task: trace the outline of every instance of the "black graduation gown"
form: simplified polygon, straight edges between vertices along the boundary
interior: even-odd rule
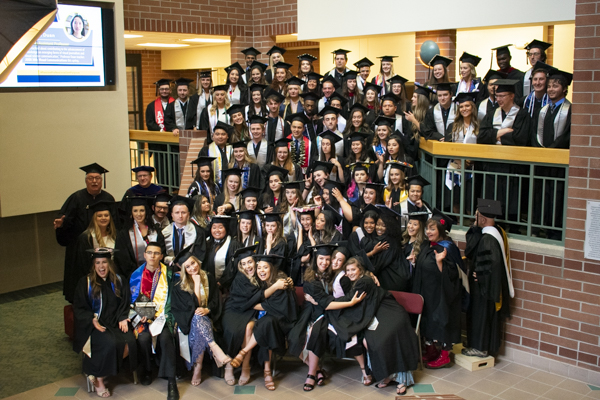
[[[200,307],[197,296],[182,289],[180,277],[176,275],[171,296],[171,309],[174,319],[178,326],[185,335],[189,335],[191,326],[191,322],[197,308]],[[219,321],[221,316],[221,304],[219,291],[213,274],[207,273],[209,288],[208,302],[206,307],[211,311],[207,316],[214,322]]]
[[[293,290],[278,290],[273,295],[261,302],[262,307],[266,311],[265,315],[257,320],[253,332],[259,347],[258,354],[258,360],[260,365],[269,360],[268,349],[281,356],[285,355],[286,349],[286,337],[294,325],[297,319],[297,307],[295,293]],[[280,272],[278,278],[285,278],[285,274]]]
[[[467,245],[465,253],[471,262],[471,268],[477,275],[477,280],[470,274],[469,278],[470,292],[470,305],[467,315],[467,335],[469,346],[493,355],[497,354],[500,347],[502,334],[501,332],[503,320],[510,316],[509,304],[510,298],[507,279],[503,259],[504,255],[501,250],[500,246],[494,237],[489,234],[483,234],[481,228],[472,228],[466,233]],[[500,302],[502,300],[500,311],[496,311],[496,302]]]
[[[185,129],[188,130],[194,129],[196,121],[197,98],[192,97],[188,99],[187,104],[185,115]],[[169,104],[165,110],[165,130],[171,132],[175,129],[177,129],[176,120],[175,104],[180,101],[177,98],[175,101]]]
[[[293,280],[295,286],[303,286],[303,277],[304,271],[302,268],[301,258],[311,253],[311,249],[308,247],[312,245],[307,235],[301,227],[299,234],[303,234],[303,242],[299,249],[297,246],[297,239],[293,232],[287,236],[288,247],[290,248],[290,255],[288,259],[286,274]]]
[[[293,253],[290,248],[291,243],[286,240],[282,240],[273,247],[271,248],[270,255],[277,255],[285,258],[282,260],[278,260],[274,265],[278,271],[287,271],[288,265],[288,258],[293,257]],[[258,248],[257,254],[266,254],[266,242],[267,234],[264,230],[263,237]]]
[[[257,317],[258,311],[254,310],[255,305],[264,301],[264,292],[260,287],[253,285],[244,273],[238,273],[233,280],[231,287],[230,295],[225,302],[222,318],[222,322],[224,341],[224,353],[233,355],[238,353],[242,346],[244,339],[247,324]]]
[[[451,137],[452,129],[452,124],[447,124],[444,134],[438,133],[437,127],[435,123],[434,112],[434,108],[432,107],[427,110],[425,117],[423,121],[420,125],[420,131],[421,135],[427,140],[438,140],[445,137],[447,141]]]
[[[241,246],[238,241],[232,237],[226,254],[226,261],[223,273],[217,282],[222,290],[229,288],[237,273],[237,265],[235,265],[233,255]],[[206,242],[206,256],[203,261],[202,268],[204,270],[215,277],[216,277],[215,270],[215,263],[214,259],[216,254],[213,237],[210,237]]]
[[[153,101],[147,105],[145,114],[145,118],[147,130],[152,131],[160,131],[161,127],[156,123],[155,106],[155,101]]]
[[[74,313],[75,335],[73,346],[74,351],[78,353],[82,350],[87,340],[91,335],[91,350],[92,358],[83,356],[83,370],[85,374],[101,377],[117,375],[122,365],[124,350],[127,344],[129,349],[129,360],[131,368],[135,369],[137,365],[137,349],[136,340],[130,323],[128,333],[123,333],[119,328],[119,321],[127,320],[130,306],[130,293],[128,280],[121,277],[120,297],[116,296],[109,281],[101,280],[102,307],[98,322],[106,328],[105,332],[98,331],[93,325],[94,312],[92,306],[92,302],[89,298],[87,276],[83,276],[78,283],[74,295]]]
[[[327,350],[328,346],[328,328],[329,320],[325,313],[326,307],[334,300],[333,296],[327,293],[323,286],[327,284],[321,281],[312,281],[304,284],[303,288],[305,294],[310,294],[319,305],[314,305],[307,301],[304,302],[303,309],[296,323],[288,335],[289,353],[294,356],[298,357],[302,352],[306,343],[307,350],[311,351],[319,358],[323,356]],[[314,323],[307,343],[307,328],[310,323]]]
[[[351,291],[335,301],[350,301],[355,294],[364,292],[368,295],[363,301],[350,308],[327,312],[331,322],[341,340],[348,341],[353,335],[362,334],[367,342],[372,373],[375,380],[381,380],[396,372],[408,372],[417,368],[419,357],[419,347],[418,338],[411,324],[409,316],[405,309],[397,303],[391,294],[383,288],[377,286],[371,278],[364,276],[356,281]],[[374,316],[377,320],[379,325],[373,330],[368,330]]]
[[[250,163],[247,168],[250,168],[248,180],[248,187],[261,188],[265,186],[264,179],[262,172],[258,164],[254,163]]]
[[[55,230],[56,239],[59,244],[66,247],[64,267],[63,290],[66,300],[72,303],[76,286],[81,275],[75,272],[80,268],[76,266],[77,244],[77,239],[82,232],[89,226],[93,213],[89,208],[89,206],[99,201],[115,201],[114,196],[103,190],[96,196],[91,196],[85,187],[69,196],[59,211],[59,215],[66,215],[61,227]],[[111,212],[111,217],[117,224],[116,209]]]
[[[402,252],[400,246],[397,245],[397,239],[389,237],[389,235],[385,235],[381,237],[377,236],[371,240],[365,237],[360,243],[362,249],[358,254],[365,262],[365,267],[376,276],[380,283],[381,287],[386,290],[405,291],[409,289],[409,284],[410,278],[406,264],[402,262]],[[366,253],[372,250],[376,244],[385,241],[390,245],[389,249],[380,252],[369,258]]]
[[[437,244],[431,246],[429,241],[424,241],[421,246],[421,250],[416,263],[413,284],[413,292],[421,295],[424,299],[424,306],[421,325],[422,335],[426,339],[448,344],[459,343],[461,339],[460,332],[461,299],[462,287],[457,266],[450,261],[448,255],[443,261],[443,267],[441,273],[438,269],[435,258],[435,250],[440,254],[445,248]]]
[[[135,252],[129,233],[129,229],[123,229],[118,232],[115,244],[115,249],[118,250],[114,255],[115,263],[119,274],[129,279],[132,273],[146,261],[140,263],[137,261]],[[157,240],[164,254],[166,253],[164,238],[161,231],[157,231]]]
[[[72,278],[79,282],[80,279],[89,274],[93,264],[91,254],[86,250],[94,248],[92,237],[88,237],[87,233],[85,231],[81,233],[77,239],[74,257],[74,260],[72,274]]]
[[[513,69],[509,72],[508,72],[506,80],[507,79],[513,80],[517,80],[520,82],[515,85],[515,99],[519,99],[523,97],[523,85],[525,73],[517,69]],[[499,70],[503,73],[505,71]]]

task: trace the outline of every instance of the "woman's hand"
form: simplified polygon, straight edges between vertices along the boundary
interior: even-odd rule
[[[195,310],[195,314],[200,316],[204,316],[210,313],[210,310],[207,308],[199,307]]]
[[[409,111],[405,112],[404,113],[405,117],[409,122],[414,123],[416,122],[416,118],[415,118],[413,113]]]
[[[217,215],[225,215],[226,210],[226,206],[224,205],[220,205],[222,206],[217,207]]]
[[[413,249],[410,254],[406,259],[412,264],[414,265],[415,264],[415,260],[414,249]]]
[[[333,188],[331,192],[332,194],[336,199],[340,204],[344,199],[341,192],[337,188]]]
[[[318,305],[318,303],[314,300],[312,296],[308,294],[305,294],[304,296],[305,300],[314,305]]]
[[[392,202],[391,195],[385,202],[386,207],[390,208],[391,210],[392,206]]]
[[[119,326],[120,330],[124,333],[127,333],[128,331],[128,325],[129,319],[125,319],[125,320],[119,322]]]
[[[444,142],[445,140],[445,138],[443,137],[439,139],[439,142]]]
[[[352,306],[362,301],[366,298],[366,292],[362,292],[359,296],[359,294],[360,293],[356,292],[350,302]]]
[[[374,247],[372,253],[375,254],[376,254],[382,251],[389,249],[389,245],[390,246],[388,242],[383,242],[379,241]]]
[[[339,162],[336,158],[332,158],[328,161],[332,163],[333,163],[335,167],[340,168],[341,168],[341,164]]]
[[[274,286],[276,290],[282,290],[286,289],[287,285],[286,279],[281,278],[276,281],[273,286]]]
[[[294,284],[292,278],[288,277],[284,280],[286,280],[286,288],[293,287]]]
[[[66,215],[62,215],[60,218],[56,219],[53,221],[54,229],[56,229],[61,228],[64,222],[65,216]]]
[[[105,332],[106,330],[106,328],[104,326],[100,325],[96,317],[94,317],[92,322],[93,322],[94,327],[99,331],[101,332]]]
[[[380,154],[382,155],[377,155],[378,162],[383,165],[384,163],[385,165],[384,154]]]
[[[143,317],[140,319],[140,323],[146,323],[148,321],[147,317],[143,316],[145,317]]]
[[[318,206],[322,206],[322,197],[318,195],[316,196],[314,196],[313,201],[314,199],[314,203]]]
[[[266,213],[272,213],[274,208],[271,206],[268,207],[263,210]]]
[[[180,130],[178,129],[174,129],[172,133],[173,133],[173,136],[179,136],[180,132]]]

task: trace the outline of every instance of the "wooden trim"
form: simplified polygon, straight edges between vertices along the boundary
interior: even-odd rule
[[[168,143],[179,144],[179,137],[174,135],[169,132],[162,132],[142,130],[129,130],[129,136],[130,140],[137,141],[163,142]]]
[[[494,145],[468,144],[434,141],[421,138],[420,143],[420,149],[437,156],[453,156],[462,158],[485,159],[507,161],[530,162],[546,164],[569,165],[569,150],[565,149],[552,149],[532,147]]]

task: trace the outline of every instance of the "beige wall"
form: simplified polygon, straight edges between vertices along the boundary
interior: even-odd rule
[[[415,61],[414,57],[415,41],[415,33],[406,33],[404,34],[393,34],[382,36],[354,37],[320,41],[320,73],[322,74],[334,68],[332,51],[340,48],[353,51],[348,56],[348,68],[355,70],[353,63],[367,56],[375,64],[371,69],[371,74],[370,78],[372,78],[378,73],[380,66],[379,60],[376,57],[385,55],[400,56],[394,60],[394,72],[414,82],[415,74]]]
[[[73,192],[84,187],[84,174],[79,167],[96,161],[110,171],[107,175],[107,191],[120,198],[130,184],[129,167],[127,97],[125,79],[125,57],[123,33],[123,0],[113,0],[115,7],[115,26],[117,74],[116,91],[74,91],[2,93],[0,98],[0,212],[2,217],[37,213],[60,209],[66,198]]]
[[[554,25],[554,40],[553,49],[554,53],[553,60],[553,66],[561,70],[569,72],[573,72],[574,56],[575,28],[574,22],[569,24],[558,24]]]
[[[166,70],[201,69],[219,67],[228,67],[231,63],[231,56],[230,43],[223,45],[219,45],[186,49],[168,50],[161,50],[161,69]]]

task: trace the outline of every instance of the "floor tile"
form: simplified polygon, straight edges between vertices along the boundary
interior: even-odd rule
[[[70,397],[74,397],[77,392],[79,389],[79,387],[62,387],[56,392],[55,396]]]
[[[516,384],[524,379],[523,377],[499,370],[497,370],[489,375],[486,379],[494,382],[502,384],[508,386],[512,386]]]
[[[556,400],[562,400],[566,399],[571,400],[578,400],[586,396],[566,390],[560,388],[554,387],[547,392],[542,395],[543,399]]]
[[[467,388],[455,394],[465,399],[466,400],[487,400],[492,398],[492,395],[484,393],[474,390],[470,388]]]
[[[544,383],[549,385],[554,386],[558,384],[564,380],[565,378],[559,375],[554,374],[542,371],[538,371],[528,377],[530,379]]]
[[[588,388],[589,386],[590,390],[595,391],[600,391],[600,387],[595,386],[593,385],[589,385],[588,383]]]
[[[546,392],[552,388],[552,386],[527,378],[519,382],[512,387],[533,394],[537,395],[541,395]]]
[[[416,393],[422,394],[431,393],[435,393],[434,389],[432,384],[420,384],[418,383],[412,386],[412,390]]]
[[[586,395],[591,392],[591,390],[588,385],[582,382],[570,379],[566,379],[558,384],[557,387],[573,392],[581,394]]]
[[[496,398],[507,400],[531,400],[532,398],[536,398],[537,396],[527,392],[513,388],[510,388],[499,394]]]
[[[477,390],[478,390],[489,395],[495,396],[508,389],[508,386],[499,383],[484,379],[477,386]]]
[[[502,371],[507,372],[523,377],[527,377],[538,371],[536,369],[519,364],[515,363],[508,363],[502,368],[501,369]]]
[[[460,385],[443,380],[439,380],[432,384],[436,394],[454,394],[463,389],[465,387]]]

